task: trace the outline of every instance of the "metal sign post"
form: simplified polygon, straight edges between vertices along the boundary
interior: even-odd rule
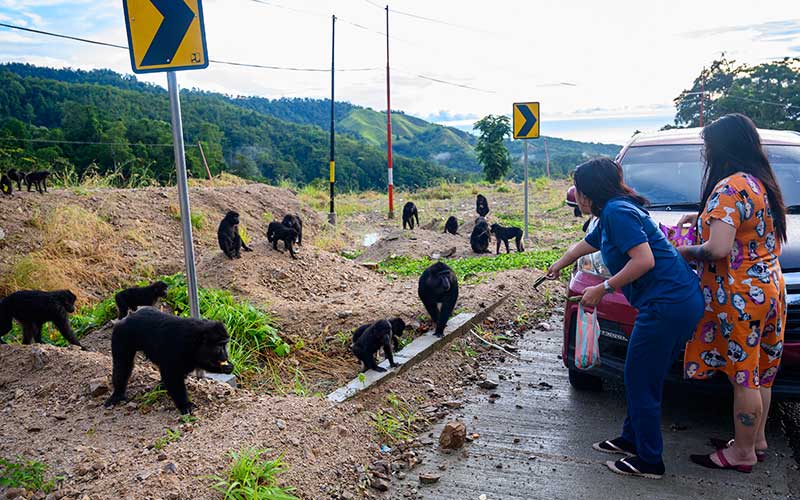
[[[175,72],[169,70],[167,74],[174,147],[174,153],[177,170],[177,182],[182,228],[182,234],[191,317],[200,319],[199,302],[193,245],[190,205],[188,194],[188,186],[184,144],[179,89]]]
[[[524,238],[527,243],[529,236],[529,185],[528,162],[528,141],[526,138],[524,141]]]
[[[329,224],[336,225],[335,200],[335,96],[334,94],[335,88],[335,28],[336,16],[332,15],[332,51],[331,74],[331,101],[330,144],[329,174],[330,180],[330,211],[328,217]]]
[[[539,102],[528,102],[526,103],[514,103],[512,112],[513,118],[513,135],[514,139],[520,139],[524,140],[524,239],[527,241],[529,237],[529,188],[528,155],[528,139],[539,137],[540,122],[539,117]]]

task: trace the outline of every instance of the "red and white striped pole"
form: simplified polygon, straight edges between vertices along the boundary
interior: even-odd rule
[[[387,4],[386,9],[386,30],[387,58],[386,75],[387,97],[387,137],[388,159],[388,174],[389,218],[394,219],[393,178],[392,143],[391,99],[390,86],[389,42],[389,7]]]

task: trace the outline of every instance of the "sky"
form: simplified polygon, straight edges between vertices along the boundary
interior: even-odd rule
[[[672,99],[688,86],[704,67],[724,52],[729,58],[752,64],[788,57],[800,57],[800,11],[796,0],[743,1],[739,0],[611,0],[604,2],[585,0],[494,1],[476,0],[394,0],[390,5],[392,107],[417,117],[466,129],[485,114],[510,114],[513,102],[540,101],[542,135],[597,142],[624,143],[635,130],[656,130],[675,119]],[[379,0],[203,0],[209,58],[219,60],[277,66],[323,69],[331,67],[331,15],[336,13],[336,69],[365,69],[369,71],[336,71],[336,99],[380,110],[386,109],[385,67],[386,63],[385,12]],[[127,41],[121,0],[0,0],[0,22],[124,45]],[[330,97],[330,73],[239,68],[211,63],[209,69],[179,73],[180,86],[232,94],[268,97]],[[106,68],[132,74],[128,52],[0,28],[0,60],[85,69]],[[139,76],[143,80],[166,86],[165,74]]]

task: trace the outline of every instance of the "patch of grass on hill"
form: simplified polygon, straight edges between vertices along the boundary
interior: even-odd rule
[[[296,488],[279,485],[278,477],[287,470],[286,466],[281,455],[271,460],[264,458],[268,451],[254,448],[245,448],[238,452],[230,452],[232,462],[226,473],[222,476],[213,476],[209,478],[214,481],[213,489],[222,495],[222,500],[299,500],[292,493]]]
[[[521,253],[501,254],[499,256],[471,257],[459,259],[443,259],[442,261],[452,268],[460,281],[469,276],[501,271],[527,268],[545,270],[563,254],[558,250],[536,250]],[[391,258],[379,264],[379,270],[387,274],[393,274],[401,276],[419,276],[427,267],[431,265],[434,261],[426,257],[420,258],[400,257]]]
[[[62,480],[61,476],[45,480],[45,474],[48,468],[46,464],[36,461],[23,461],[18,457],[19,462],[0,458],[0,487],[5,488],[23,488],[30,491],[49,493],[55,489],[56,482]]]

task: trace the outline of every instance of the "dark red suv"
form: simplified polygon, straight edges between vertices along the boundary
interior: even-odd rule
[[[655,221],[674,226],[683,214],[698,211],[703,164],[701,128],[664,131],[651,134],[637,134],[622,150],[617,158],[623,169],[626,183],[651,201],[648,209]],[[785,332],[782,366],[773,388],[773,394],[777,397],[800,399],[800,239],[800,132],[760,130],[761,139],[780,183],[787,207],[788,241],[780,258],[787,288],[788,317]],[[628,342],[637,312],[620,292],[605,296],[597,309],[601,332],[600,341],[601,365],[589,371],[575,369],[574,355],[577,303],[568,301],[565,306],[563,357],[571,385],[578,389],[601,389],[603,377],[622,378]],[[582,258],[577,262],[569,284],[569,296],[582,295],[584,289],[602,282],[610,276],[601,256],[598,252]],[[726,382],[722,376],[705,381],[688,381],[683,379],[682,359],[676,359],[667,381],[684,383],[701,390]],[[566,199],[569,206],[577,207],[571,192]],[[593,227],[594,219],[586,229]]]

